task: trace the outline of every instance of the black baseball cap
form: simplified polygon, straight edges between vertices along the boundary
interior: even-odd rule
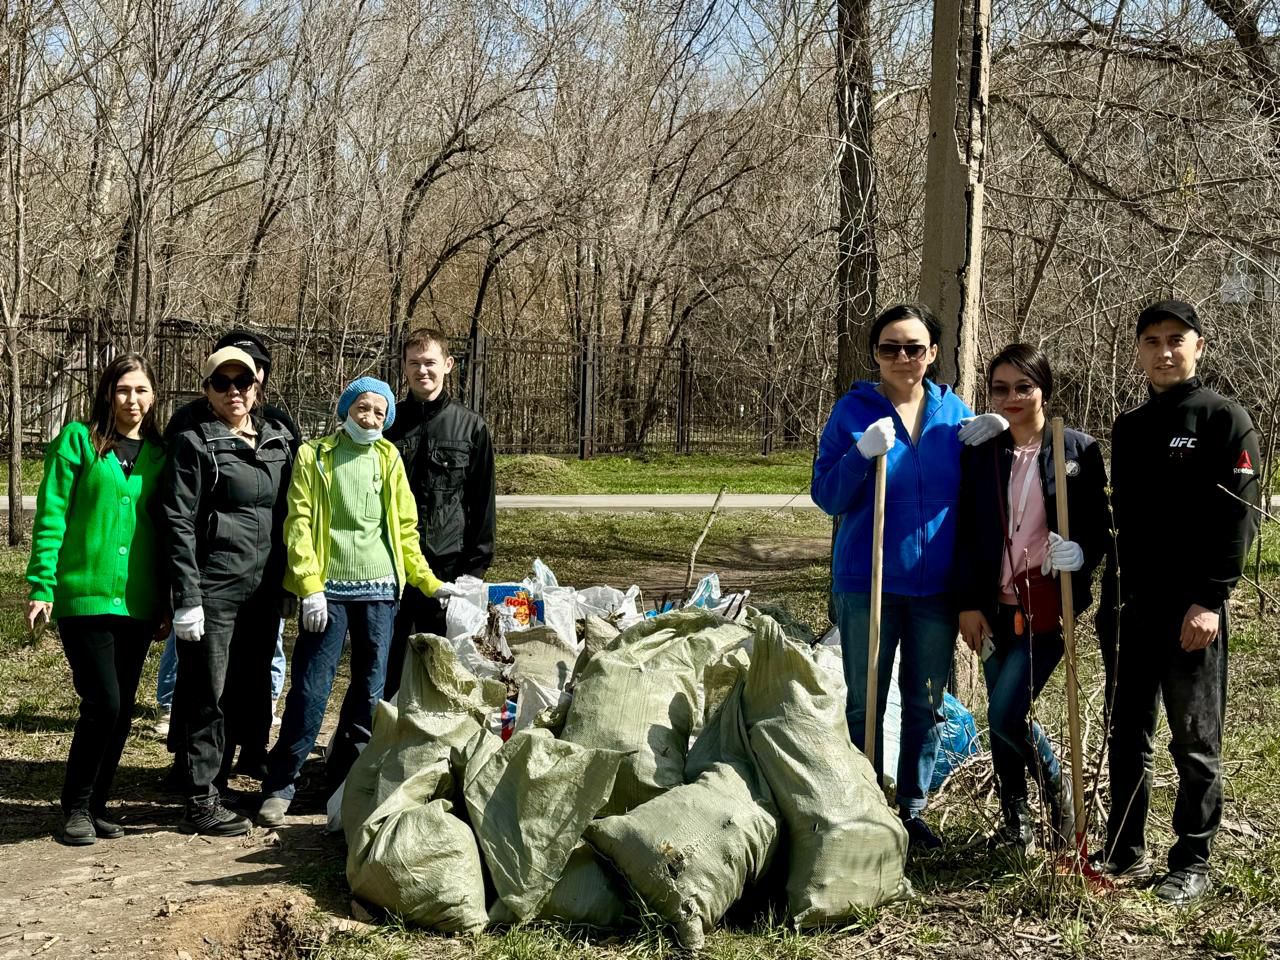
[[[270,372],[271,364],[271,355],[264,342],[257,334],[245,329],[235,329],[223,335],[215,344],[215,349],[220,349],[226,347],[235,347],[242,350],[249,355],[263,372],[264,382]]]
[[[1191,304],[1181,300],[1169,299],[1154,302],[1143,309],[1137,319],[1135,336],[1140,336],[1147,327],[1164,319],[1170,318],[1180,321],[1199,335],[1203,335],[1201,324],[1195,309]]]

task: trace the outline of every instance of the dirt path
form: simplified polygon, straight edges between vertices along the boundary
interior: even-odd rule
[[[124,839],[68,848],[50,836],[58,817],[53,809],[11,809],[7,835],[21,824],[28,836],[5,843],[0,881],[0,960],[31,957],[66,958],[113,956],[135,958],[274,957],[275,931],[261,931],[289,910],[310,909],[310,898],[296,886],[310,877],[330,877],[340,866],[344,852],[340,836],[325,834],[323,814],[300,815],[278,833],[255,829],[240,839],[212,840],[177,833],[177,805],[133,804],[122,809],[128,832]],[[347,903],[331,892],[321,908],[345,916]]]

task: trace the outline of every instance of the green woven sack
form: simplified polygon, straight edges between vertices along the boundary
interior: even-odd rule
[[[788,903],[791,916],[799,926],[816,926],[845,920],[862,910],[911,894],[903,873],[908,839],[898,816],[888,807],[870,763],[848,740],[843,698],[834,692],[833,677],[820,665],[815,650],[787,638],[777,623],[763,615],[752,622],[755,630],[750,667],[743,699],[744,713],[758,770],[768,782],[788,832]]]

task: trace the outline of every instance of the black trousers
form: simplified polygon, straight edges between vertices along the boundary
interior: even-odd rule
[[[156,624],[124,616],[103,615],[60,618],[57,627],[81,704],[68,757],[61,801],[63,812],[86,808],[100,815],[104,810],[131,725],[138,683]]]
[[[410,586],[405,588],[396,619],[387,662],[385,680],[382,698],[388,701],[394,697],[400,685],[407,645],[408,636],[418,633],[428,633],[444,636],[446,628],[446,617],[444,607],[439,601],[425,595],[415,588]]]
[[[205,634],[198,642],[177,641],[178,673],[175,690],[172,735],[178,746],[176,758],[190,799],[199,800],[217,796],[226,783],[238,746],[244,762],[261,762],[265,757],[271,726],[270,670],[279,624],[278,604],[274,596],[254,595],[241,603],[207,598],[204,602]]]
[[[1106,853],[1110,861],[1125,867],[1146,854],[1145,831],[1152,783],[1153,741],[1162,700],[1171,732],[1170,752],[1179,778],[1172,823],[1177,839],[1168,856],[1169,870],[1206,869],[1213,841],[1222,817],[1221,747],[1227,695],[1228,625],[1226,608],[1220,611],[1220,636],[1202,651],[1185,652],[1179,642],[1182,621],[1190,604],[1150,595],[1126,604],[1119,615],[1119,636],[1103,644],[1111,700],[1108,731],[1111,801],[1107,825]]]

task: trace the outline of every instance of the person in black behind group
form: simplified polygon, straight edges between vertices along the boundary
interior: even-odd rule
[[[454,367],[447,336],[439,330],[421,329],[409,333],[401,349],[404,376],[409,386],[409,395],[397,403],[395,424],[384,434],[399,448],[417,505],[423,552],[435,575],[448,584],[463,574],[483,578],[493,559],[496,517],[494,455],[488,428],[481,417],[452,398],[446,390],[446,378]],[[398,690],[408,637],[420,631],[444,635],[445,618],[442,604],[410,586],[403,593],[388,660],[383,698],[391,699]]]
[[[1119,615],[1114,594],[1104,600],[1099,625],[1111,699],[1109,731],[1111,793],[1106,845],[1096,858],[1104,873],[1137,880],[1152,874],[1144,836],[1152,782],[1153,739],[1162,698],[1171,733],[1170,750],[1179,779],[1172,824],[1177,840],[1168,855],[1168,872],[1155,891],[1160,900],[1182,905],[1200,898],[1208,888],[1208,859],[1224,806],[1221,749],[1227,686],[1228,597],[1243,572],[1243,564],[1258,527],[1259,437],[1246,411],[1203,385],[1195,372],[1206,345],[1198,315],[1190,303],[1164,299],[1141,311],[1136,327],[1138,361],[1148,380],[1149,400],[1118,418],[1113,428],[1111,481],[1118,555]]]

